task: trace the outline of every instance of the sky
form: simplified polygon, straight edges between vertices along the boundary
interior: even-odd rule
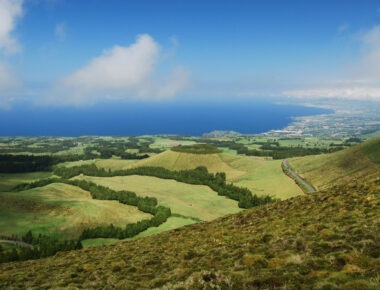
[[[253,100],[257,98],[294,98],[303,99],[337,98],[380,101],[380,0],[298,0],[236,1],[212,0],[149,0],[0,0],[0,110],[11,110],[16,106],[47,107],[77,107],[100,106],[105,102],[116,104],[131,100],[141,102],[189,101],[193,102]]]

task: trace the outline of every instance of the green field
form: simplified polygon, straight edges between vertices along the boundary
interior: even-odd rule
[[[195,154],[179,152],[169,150],[162,153],[146,159],[139,161],[132,165],[132,167],[149,166],[163,167],[172,170],[180,170],[193,169],[199,166],[204,166],[208,168],[209,172],[215,173],[218,172],[225,172],[228,179],[232,179],[236,178],[245,174],[245,172],[234,168],[230,166],[221,158],[220,154]]]
[[[79,176],[77,178],[86,180],[116,190],[127,190],[135,192],[141,196],[147,196],[156,197],[159,204],[171,208],[172,213],[180,214],[184,216],[197,218],[201,220],[211,220],[229,213],[235,213],[241,210],[237,205],[236,201],[220,196],[208,187],[201,185],[191,185],[173,180],[169,180],[146,176],[134,176],[101,177]]]
[[[51,234],[63,238],[73,238],[78,237],[84,228],[92,227],[100,225],[108,225],[111,223],[118,226],[125,226],[125,224],[135,222],[142,219],[149,219],[150,215],[140,211],[135,207],[121,204],[116,201],[112,201],[94,200],[89,193],[77,187],[69,185],[56,183],[46,186],[20,192],[8,192],[0,193],[0,233],[8,235],[13,234],[21,235],[30,230],[37,234]]]
[[[269,160],[265,158],[257,157],[235,156],[227,154],[221,154],[222,159],[232,167],[240,171],[244,171],[246,174],[233,179],[228,179],[238,186],[246,187],[252,191],[252,193],[259,195],[270,195],[280,199],[285,199],[304,194],[299,187],[294,181],[284,174],[281,168],[281,160]]]
[[[69,162],[60,163],[59,167],[60,166],[71,167],[86,165],[90,164],[94,164],[99,168],[101,168],[113,170],[121,170],[130,168],[134,163],[139,162],[136,160],[126,160],[113,158],[111,159],[100,159],[84,160]]]
[[[225,172],[227,177],[227,181],[233,182],[235,185],[246,187],[251,190],[254,194],[261,195],[270,195],[280,199],[284,199],[303,194],[302,190],[295,184],[293,180],[288,177],[282,172],[281,165],[281,160],[272,160],[269,158],[243,156],[229,153],[209,154],[194,154],[179,152],[175,152],[170,150],[152,157],[137,162],[131,167],[146,166],[157,166],[166,168],[170,170],[177,170],[192,169],[198,166],[206,166],[211,173],[221,172]]]

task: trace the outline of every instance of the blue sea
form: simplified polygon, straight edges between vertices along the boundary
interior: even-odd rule
[[[262,133],[274,129],[280,129],[286,127],[291,121],[291,117],[331,113],[333,111],[317,108],[289,105],[280,105],[265,101],[251,102],[240,102],[234,103],[225,103],[157,102],[153,103],[145,102],[129,102],[114,104],[103,104],[81,108],[73,108],[63,107],[59,108],[37,107],[15,107],[9,110],[0,111],[0,136],[66,136],[103,135],[112,136],[156,134],[167,134],[190,135],[198,136],[214,130],[231,130],[248,134]]]

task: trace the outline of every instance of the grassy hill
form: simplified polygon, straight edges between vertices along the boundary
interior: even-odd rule
[[[252,157],[236,155],[229,153],[195,154],[169,150],[138,162],[131,165],[131,167],[150,166],[157,166],[166,168],[170,170],[178,170],[193,169],[199,166],[206,166],[211,173],[221,172],[225,172],[228,181],[240,186],[249,188],[254,194],[261,195],[271,195],[277,198],[284,199],[303,194],[301,189],[289,178],[282,172],[280,160],[270,160],[260,157]]]
[[[345,185],[313,195],[299,196],[272,204],[256,208],[208,222],[199,223],[157,235],[113,245],[58,254],[53,257],[34,261],[0,264],[0,287],[30,288],[61,287],[148,289],[163,287],[163,289],[379,289],[380,254],[379,215],[380,181],[375,179],[366,179],[366,185],[356,184],[355,186]]]
[[[63,238],[78,238],[83,229],[100,225],[107,225],[111,223],[120,226],[140,220],[150,218],[150,215],[140,211],[135,207],[122,204],[116,201],[93,200],[90,193],[83,190],[77,187],[65,184],[55,183],[45,186],[19,192],[0,192],[0,229],[2,234],[7,235],[15,234],[22,235],[31,230],[36,234],[48,234]]]
[[[290,164],[297,172],[308,180],[319,189],[327,188],[335,184],[343,184],[349,182],[355,182],[356,179],[361,179],[369,175],[376,175],[380,178],[380,137],[377,137],[361,144],[335,153],[297,158],[290,160]]]

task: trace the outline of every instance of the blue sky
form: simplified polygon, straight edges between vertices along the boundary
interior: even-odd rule
[[[372,0],[264,1],[195,1],[64,0],[0,0],[0,106],[9,109],[15,104],[82,106],[94,105],[103,101],[117,102],[125,100],[162,101],[169,99],[183,99],[202,100],[206,99],[251,98],[270,96],[279,97],[313,98],[324,97],[380,100],[380,2]]]

